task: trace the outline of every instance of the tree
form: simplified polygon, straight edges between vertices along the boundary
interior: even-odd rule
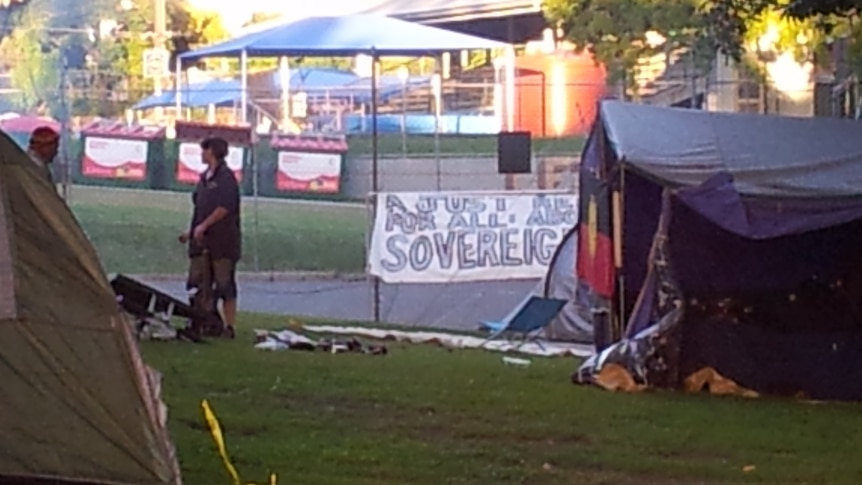
[[[66,0],[29,0],[20,10],[21,19],[3,48],[6,57],[15,60],[12,71],[13,80],[22,93],[22,108],[27,109],[40,100],[46,101],[55,115],[59,113],[59,77],[61,61],[60,52],[67,52],[70,46],[84,46],[89,63],[81,69],[71,66],[87,84],[82,96],[73,103],[77,114],[118,115],[123,106],[108,106],[103,102],[121,89],[127,92],[128,103],[152,91],[152,82],[143,78],[143,51],[153,45],[154,2],[150,0],[134,0],[130,10],[121,9],[119,0],[93,0],[73,2]],[[197,45],[217,41],[226,37],[227,33],[218,16],[213,13],[193,10],[186,0],[167,0],[167,29],[172,33],[167,46],[174,52],[186,50]],[[100,22],[115,22],[118,28],[107,38],[95,38]]]
[[[837,74],[843,76],[850,74],[854,75],[858,78],[862,76],[862,28],[860,28],[859,18],[862,13],[862,0],[791,0],[784,7],[783,11],[786,17],[805,22],[812,26],[815,33],[818,38],[815,46],[819,58],[828,59],[832,57],[830,50],[832,43],[838,39],[844,39],[847,43],[847,49],[844,53],[844,59],[838,60],[847,70],[838,70]]]
[[[830,16],[847,17],[856,16],[862,13],[862,1],[858,0],[792,0],[786,7],[785,11],[788,16],[798,19],[810,19],[819,16]]]
[[[608,68],[610,81],[626,80],[628,85],[632,87],[631,76],[639,59],[646,55],[655,54],[660,49],[684,47],[692,50],[699,65],[709,64],[718,51],[739,60],[745,51],[744,42],[749,26],[772,5],[772,0],[545,0],[545,14],[550,21],[563,28],[567,38],[575,43],[579,48],[588,50]],[[670,43],[661,46],[648,42],[650,34],[658,34]]]

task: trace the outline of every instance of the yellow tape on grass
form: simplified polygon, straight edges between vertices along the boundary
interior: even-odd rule
[[[228,455],[222,431],[219,423],[207,400],[203,400],[201,404],[205,419],[210,429],[211,434],[217,448],[217,450],[222,459],[226,469],[233,481],[234,485],[265,485],[263,484],[256,484],[248,482],[242,482],[236,469],[232,463]],[[274,473],[270,475],[268,485],[277,485],[277,477]]]

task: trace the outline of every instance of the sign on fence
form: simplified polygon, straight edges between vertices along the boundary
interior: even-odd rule
[[[542,278],[557,247],[565,235],[577,222],[576,196],[564,193],[462,192],[433,192],[429,193],[382,193],[378,195],[369,259],[370,272],[388,283],[435,283]]]
[[[199,143],[183,142],[179,146],[176,178],[178,182],[188,184],[195,184],[199,181],[200,176],[207,168],[205,163],[202,159],[202,150]],[[238,181],[242,180],[244,149],[240,147],[233,146],[229,146],[229,150],[226,160],[226,164],[234,173]]]
[[[145,180],[147,175],[147,164],[148,144],[146,140],[134,140],[97,137],[90,136],[85,138],[85,145],[82,160],[81,171],[84,176],[93,178],[120,179],[139,181]]]
[[[340,187],[341,169],[342,165],[341,160],[343,156],[339,153],[308,153],[288,151],[279,151],[278,156],[278,165],[276,177],[276,186],[279,191],[300,192],[338,193]]]

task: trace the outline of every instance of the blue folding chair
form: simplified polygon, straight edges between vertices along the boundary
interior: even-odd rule
[[[546,349],[537,338],[542,329],[552,322],[566,304],[568,300],[531,296],[521,308],[506,321],[481,321],[481,327],[491,332],[490,336],[481,344],[480,348],[492,340],[502,335],[507,337],[507,341],[511,342],[514,339],[508,338],[516,335],[521,335],[521,342],[515,347],[518,349],[529,341],[534,341],[542,350]]]

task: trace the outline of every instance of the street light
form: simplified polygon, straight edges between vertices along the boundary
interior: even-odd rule
[[[404,64],[398,68],[397,75],[401,82],[402,88],[401,98],[402,98],[401,126],[402,138],[402,150],[403,158],[407,158],[407,137],[406,122],[407,100],[407,85],[409,78],[409,70]]]

